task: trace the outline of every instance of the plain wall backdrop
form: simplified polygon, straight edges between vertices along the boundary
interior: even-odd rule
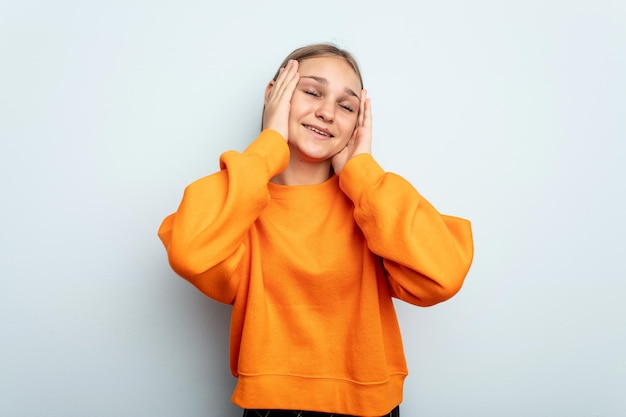
[[[314,1],[59,1],[0,0],[0,340],[0,415],[8,417],[199,417],[239,416],[242,412],[229,402],[234,382],[228,367],[229,307],[208,299],[171,271],[156,233],[162,219],[177,208],[185,185],[218,169],[218,156],[227,149],[243,150],[259,130],[264,89],[285,54],[310,42],[331,41],[353,52],[360,62],[373,107],[375,157],[383,167],[409,179],[441,212],[471,219],[475,233],[476,257],[462,292],[446,303],[425,309],[397,303],[410,373],[406,382],[402,416],[617,417],[626,415],[625,191],[626,127],[626,1],[568,1]]]

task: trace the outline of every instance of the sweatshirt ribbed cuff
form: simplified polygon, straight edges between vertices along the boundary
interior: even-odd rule
[[[244,153],[247,154],[258,154],[267,162],[270,178],[278,174],[286,169],[289,163],[289,148],[284,138],[277,131],[267,129],[262,131],[259,135],[247,148]]]
[[[351,158],[345,165],[339,176],[340,183],[340,187],[344,192],[355,204],[359,204],[362,196],[365,191],[377,185],[382,179],[385,173],[381,166],[374,160],[371,154],[360,154]]]

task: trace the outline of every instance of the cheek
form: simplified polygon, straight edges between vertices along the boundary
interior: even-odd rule
[[[293,96],[290,102],[289,117],[289,119],[297,119],[301,117],[305,112],[306,114],[306,103],[300,99]]]
[[[346,134],[351,135],[355,129],[357,124],[357,115],[351,115],[353,114],[349,115],[346,115],[346,117],[342,118],[342,129]]]
[[[341,146],[345,146],[351,138],[356,127],[356,120],[352,121],[353,120],[349,120],[343,125],[341,133]]]

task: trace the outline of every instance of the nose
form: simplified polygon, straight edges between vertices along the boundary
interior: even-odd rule
[[[331,122],[334,120],[335,112],[335,108],[334,104],[331,100],[326,99],[319,101],[319,105],[315,112],[315,116],[319,119],[327,122]]]

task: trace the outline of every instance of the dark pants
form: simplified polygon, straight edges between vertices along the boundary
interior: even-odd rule
[[[291,410],[273,410],[251,409],[245,409],[242,417],[353,417],[348,415],[318,412],[303,411]],[[388,414],[380,417],[400,417],[399,405]]]

